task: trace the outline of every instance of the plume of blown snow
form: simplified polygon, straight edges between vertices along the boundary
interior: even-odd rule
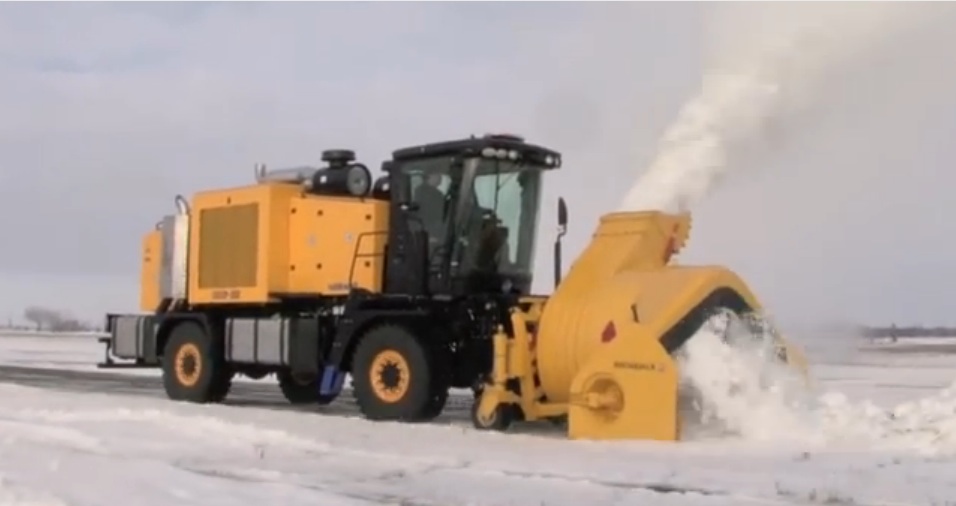
[[[675,119],[660,139],[656,155],[648,167],[624,198],[621,210],[658,210],[670,212],[684,212],[715,188],[730,172],[735,154],[759,148],[771,126],[784,122],[787,117],[810,106],[824,92],[827,76],[843,63],[867,53],[896,34],[917,26],[931,15],[918,6],[902,3],[814,3],[726,4],[714,4],[706,20],[706,44],[708,48],[700,89],[679,111]]]
[[[684,407],[685,433],[689,439],[728,437],[779,444],[789,442],[808,448],[834,447],[844,445],[860,445],[868,448],[913,452],[926,455],[956,455],[956,384],[933,395],[885,409],[867,401],[853,402],[839,392],[814,392],[797,371],[777,358],[774,333],[771,327],[761,327],[730,313],[722,313],[715,316],[677,352],[684,400],[694,405]]]

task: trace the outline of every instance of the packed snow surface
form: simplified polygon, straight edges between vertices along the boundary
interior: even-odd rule
[[[455,505],[806,504],[943,504],[955,497],[956,443],[951,426],[956,398],[944,388],[953,378],[956,358],[938,353],[900,355],[862,350],[847,358],[813,366],[816,391],[800,396],[786,374],[776,374],[767,360],[758,360],[759,349],[729,349],[716,330],[699,334],[685,349],[684,368],[698,389],[708,390],[703,414],[720,421],[722,433],[702,432],[681,443],[568,441],[559,429],[547,425],[516,428],[511,434],[480,433],[468,428],[467,418],[426,425],[375,423],[351,417],[323,415],[321,407],[307,413],[237,405],[197,406],[151,398],[103,393],[71,393],[0,383],[0,506],[102,506],[122,502],[143,505],[192,504]],[[98,361],[101,351],[93,338],[0,338],[0,363],[45,367],[81,369],[80,360]],[[73,348],[75,360],[56,352]]]

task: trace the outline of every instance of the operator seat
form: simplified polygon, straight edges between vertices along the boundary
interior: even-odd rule
[[[434,253],[441,245],[444,239],[445,223],[444,211],[446,195],[439,187],[443,179],[443,175],[439,173],[431,173],[426,175],[425,180],[415,190],[413,199],[418,205],[418,215],[421,220],[429,239],[429,258],[432,259]]]

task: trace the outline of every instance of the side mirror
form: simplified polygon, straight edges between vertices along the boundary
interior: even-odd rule
[[[413,198],[408,174],[402,174],[399,172],[394,172],[395,166],[394,162],[390,161],[385,161],[382,165],[382,169],[387,175],[386,177],[390,180],[389,189],[390,195],[399,206],[402,211],[414,211],[418,210],[418,205]]]
[[[554,245],[553,257],[554,273],[554,283],[555,289],[559,284],[561,279],[562,269],[562,256],[561,241],[567,230],[568,213],[566,203],[562,196],[558,198],[558,233]]]
[[[565,201],[563,197],[559,197],[558,202],[558,211],[557,209],[558,218],[559,236],[563,236],[565,234],[568,220],[568,215],[567,206]]]

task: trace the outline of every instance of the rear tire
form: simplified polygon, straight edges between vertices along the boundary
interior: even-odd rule
[[[175,325],[171,332],[163,353],[162,364],[164,389],[170,399],[197,403],[221,403],[227,396],[231,386],[233,374],[225,361],[222,353],[221,342],[208,334],[203,326],[194,321],[184,321]]]
[[[280,389],[287,400],[294,405],[314,404],[325,405],[331,403],[335,398],[335,396],[324,396],[319,393],[319,377],[314,377],[307,381],[295,378],[290,371],[283,371],[277,374]]]
[[[436,369],[431,361],[434,355],[420,337],[403,325],[385,324],[374,327],[362,337],[356,348],[351,369],[354,393],[359,409],[368,420],[380,420],[421,421],[438,415],[445,402],[438,396],[434,385]]]

